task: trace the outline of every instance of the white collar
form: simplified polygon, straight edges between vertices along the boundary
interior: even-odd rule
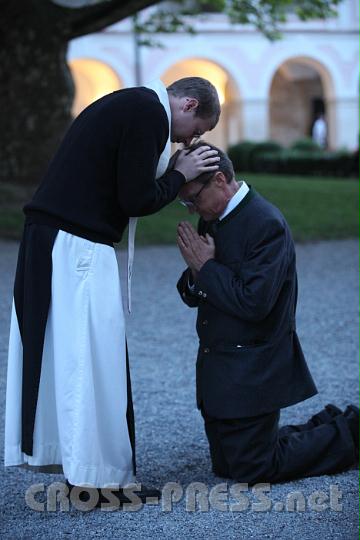
[[[169,163],[171,152],[171,142],[170,138],[171,132],[171,111],[168,93],[165,85],[160,79],[156,79],[144,85],[145,87],[153,90],[157,95],[161,104],[162,104],[165,109],[168,118],[169,126],[169,136],[167,142],[163,151],[160,156],[157,168],[156,175],[156,179],[157,179],[164,175]]]
[[[219,218],[219,220],[221,220],[233,210],[243,199],[247,194],[249,192],[249,188],[245,181],[242,181],[240,188],[237,191],[229,201],[225,209]]]
[[[169,136],[164,149],[160,156],[157,167],[156,174],[156,179],[157,179],[164,175],[169,163],[171,152],[171,143],[170,139],[171,129],[171,111],[168,93],[165,86],[161,80],[155,80],[144,86],[153,90],[157,95],[167,114],[169,125]],[[131,281],[135,244],[135,236],[137,221],[137,217],[130,217],[129,221],[128,236],[128,259],[127,274],[128,296],[128,311],[131,312]]]

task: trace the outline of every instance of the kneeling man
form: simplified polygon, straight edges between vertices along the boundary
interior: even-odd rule
[[[236,182],[231,160],[218,148],[220,158],[218,172],[204,174],[182,187],[178,196],[191,213],[196,212],[201,216],[197,233],[189,223],[182,222],[178,228],[178,246],[188,266],[178,282],[178,289],[183,301],[189,306],[198,308],[197,329],[200,341],[196,368],[197,382],[197,403],[204,419],[214,474],[223,477],[232,478],[244,483],[275,482],[301,477],[335,473],[355,464],[358,449],[359,427],[359,409],[352,404],[343,412],[334,405],[328,405],[303,425],[279,427],[280,409],[302,401],[316,394],[317,390],[306,363],[295,328],[295,315],[297,296],[297,281],[294,243],[287,223],[280,211],[244,182]]]

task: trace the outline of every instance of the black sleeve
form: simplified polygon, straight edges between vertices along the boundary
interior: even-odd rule
[[[168,139],[169,129],[166,111],[160,103],[146,102],[143,108],[139,107],[140,110],[134,110],[128,126],[123,129],[119,146],[117,165],[118,169],[117,178],[117,188],[118,202],[124,214],[130,217],[138,217],[154,213],[175,199],[181,187],[185,181],[185,177],[179,171],[169,170],[160,178],[156,180],[156,171],[159,159]]]
[[[195,288],[199,295],[218,309],[230,315],[251,321],[261,321],[269,314],[275,303],[286,278],[289,261],[288,250],[286,246],[287,238],[284,227],[279,221],[265,223],[256,233],[256,237],[253,241],[247,257],[243,262],[240,270],[236,273],[231,269],[213,259],[206,262],[198,273]]]
[[[200,303],[198,293],[196,289],[191,270],[189,267],[183,273],[179,280],[177,284],[177,288],[180,295],[184,303],[190,307],[198,307]],[[197,226],[197,232],[202,235],[202,230],[204,227],[204,222],[202,218],[199,218]],[[189,284],[194,285],[194,289],[192,292],[189,288]]]
[[[180,295],[184,303],[190,307],[198,307],[199,303],[199,297],[196,293],[191,292],[188,285],[192,282],[192,275],[191,271],[188,267],[183,273],[179,280],[177,284],[177,288]]]

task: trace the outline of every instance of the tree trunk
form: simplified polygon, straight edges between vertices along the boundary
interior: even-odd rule
[[[0,176],[1,180],[34,183],[38,182],[49,160],[71,120],[71,107],[74,94],[74,86],[66,62],[67,41],[56,27],[56,19],[52,10],[43,9],[42,1],[16,0],[18,7],[8,9],[5,17],[2,9],[0,64],[0,79],[1,83],[0,98],[1,121],[0,136]]]
[[[58,6],[47,0],[0,0],[0,181],[31,183],[38,184],[54,152],[71,121],[71,108],[74,96],[74,85],[71,74],[66,62],[67,42],[74,37],[99,29],[125,17],[135,11],[156,2],[147,0],[113,0],[80,9],[69,9]]]

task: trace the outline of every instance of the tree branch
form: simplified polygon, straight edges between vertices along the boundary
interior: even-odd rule
[[[70,40],[83,35],[100,31],[112,24],[134,14],[139,11],[154,4],[159,3],[155,0],[106,0],[106,1],[93,5],[76,9],[62,8],[66,15],[67,38]]]

